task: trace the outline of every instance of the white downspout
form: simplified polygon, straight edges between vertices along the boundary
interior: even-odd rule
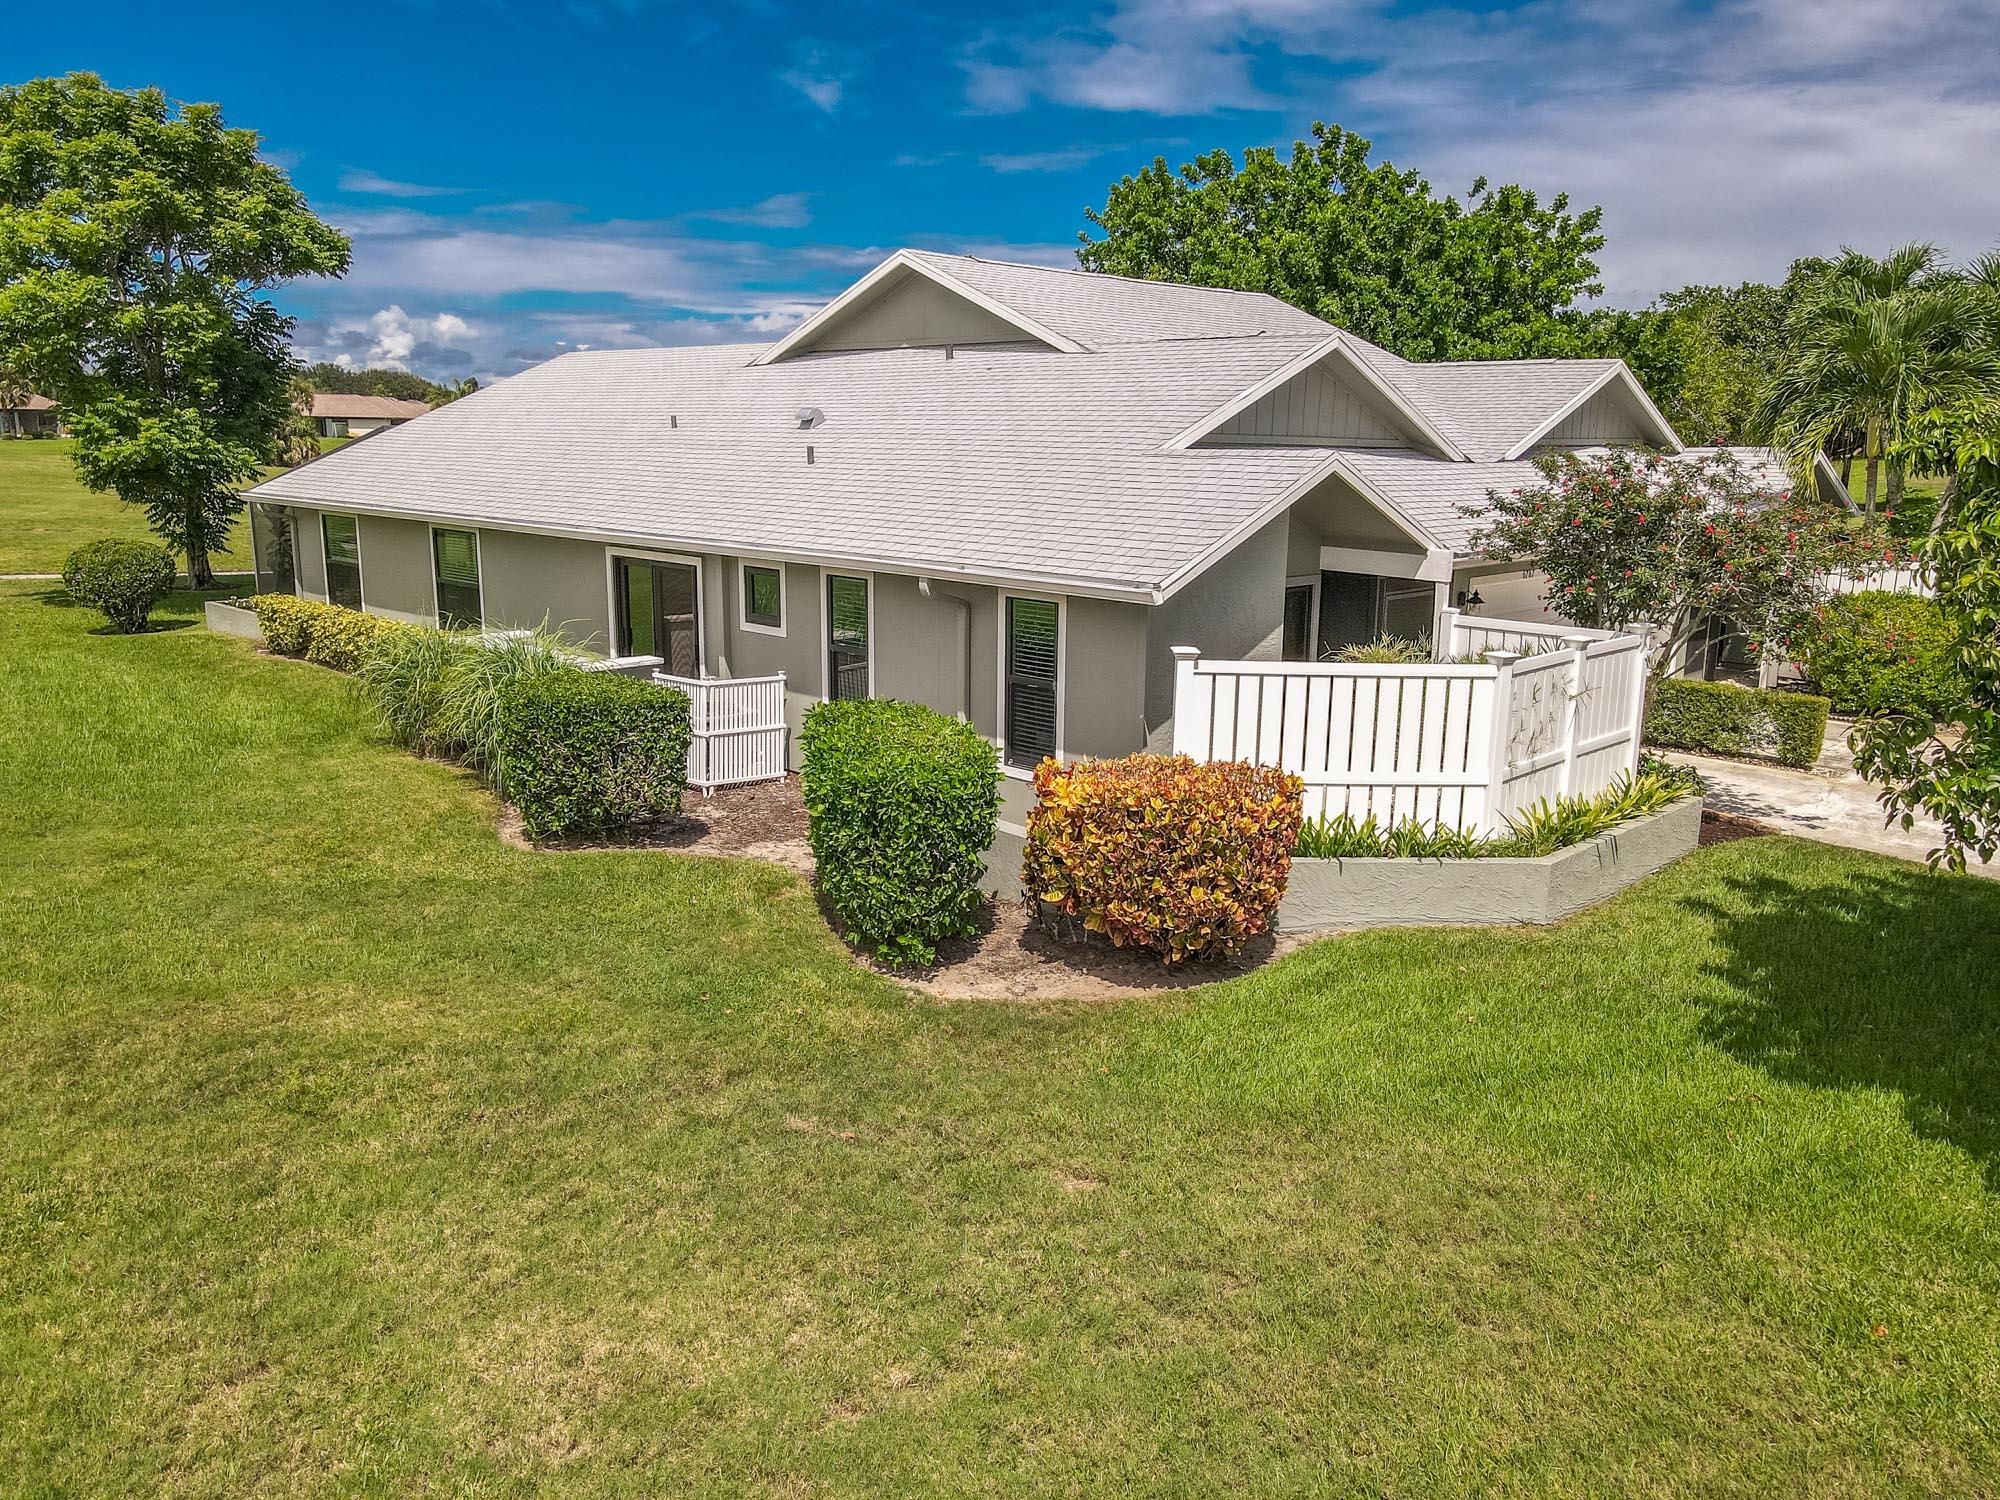
[[[962,707],[960,716],[969,724],[972,720],[972,645],[970,625],[971,601],[957,594],[935,589],[929,577],[920,576],[917,581],[920,595],[927,599],[944,599],[956,605],[962,679]]]

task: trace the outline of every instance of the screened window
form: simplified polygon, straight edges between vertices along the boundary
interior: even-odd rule
[[[870,649],[868,581],[862,578],[828,576],[828,666],[829,698],[835,700],[866,699],[870,694]]]
[[[438,617],[443,628],[476,628],[484,624],[480,590],[479,557],[477,533],[470,531],[433,529],[433,540]]]
[[[358,610],[362,607],[362,583],[357,520],[351,516],[324,513],[321,518],[324,550],[327,597],[331,603]]]
[[[1006,763],[1017,768],[1031,768],[1057,751],[1057,720],[1060,624],[1059,607],[1053,602],[1025,599],[1006,600],[1004,740]]]
[[[743,610],[744,623],[774,630],[782,629],[782,576],[779,568],[746,563],[742,570]]]

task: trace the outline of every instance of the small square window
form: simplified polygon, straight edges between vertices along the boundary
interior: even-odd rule
[[[777,567],[745,564],[742,570],[743,620],[745,624],[776,630],[782,629],[783,621],[782,592],[782,573]]]

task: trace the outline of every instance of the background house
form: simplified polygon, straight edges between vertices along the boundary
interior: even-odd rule
[[[48,398],[29,392],[12,398],[13,404],[0,405],[0,435],[12,437],[58,436],[63,430],[55,404]]]
[[[311,414],[322,437],[334,438],[359,436],[409,421],[430,411],[431,406],[419,400],[339,393],[318,393],[314,396]]]

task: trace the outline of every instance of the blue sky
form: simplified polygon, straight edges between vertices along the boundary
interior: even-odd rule
[[[1109,182],[1160,154],[1177,164],[1199,149],[1287,143],[1321,117],[1374,137],[1380,154],[1460,193],[1477,173],[1606,206],[1608,300],[1630,306],[1684,282],[1773,277],[1797,254],[1931,237],[1964,257],[2000,242],[2000,0],[1546,0],[1433,4],[1346,0],[1127,0],[992,9],[953,4],[496,3],[492,0],[365,0],[351,7],[207,6],[193,25],[186,9],[104,2],[80,6],[67,25],[9,29],[0,78],[92,68],[119,86],[157,84],[179,99],[217,100],[356,242],[346,281],[284,292],[303,354],[492,379],[569,348],[771,337],[901,243],[1063,264]]]

